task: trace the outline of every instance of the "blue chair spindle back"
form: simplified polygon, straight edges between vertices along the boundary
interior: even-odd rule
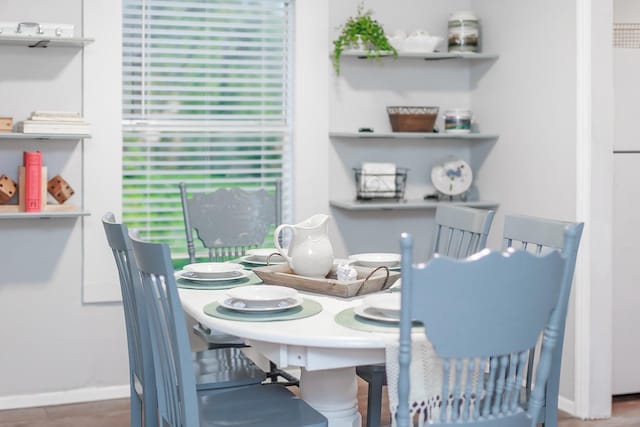
[[[409,402],[412,320],[423,322],[425,333],[439,356],[444,359],[443,368],[442,402],[439,419],[433,420],[435,425],[447,425],[533,427],[544,401],[544,386],[551,369],[551,352],[557,340],[558,331],[550,321],[551,314],[558,302],[566,261],[557,250],[543,257],[513,250],[503,253],[485,250],[463,261],[437,255],[427,264],[412,265],[413,239],[404,233],[401,240],[402,254],[402,305],[400,327],[400,354],[398,427],[409,427]],[[524,379],[528,351],[545,330],[534,391],[528,402],[521,402],[520,384]],[[470,380],[478,373],[476,384]]]

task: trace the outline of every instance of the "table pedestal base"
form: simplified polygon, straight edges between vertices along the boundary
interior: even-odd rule
[[[312,371],[301,369],[300,384],[301,397],[327,418],[329,427],[361,427],[362,418],[357,407],[357,380],[354,367],[336,369]]]

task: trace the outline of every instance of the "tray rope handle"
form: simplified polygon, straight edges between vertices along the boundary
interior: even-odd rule
[[[276,252],[272,252],[274,253],[269,254],[266,259],[266,264],[267,266],[271,265],[270,262],[272,256],[276,255],[280,255],[280,253]]]
[[[356,295],[360,295],[361,290],[363,289],[366,283],[378,270],[383,269],[386,271],[386,276],[383,284],[380,289],[380,290],[384,289],[386,285],[389,278],[390,272],[389,268],[386,266],[381,265],[372,270],[365,278],[362,284],[356,293]]]

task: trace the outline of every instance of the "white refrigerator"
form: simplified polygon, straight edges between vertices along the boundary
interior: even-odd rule
[[[638,37],[638,47],[619,47],[620,43],[614,45],[615,128],[614,155],[613,227],[613,378],[612,390],[614,395],[640,393],[640,305],[640,77],[640,23],[635,37]],[[636,7],[640,8],[640,1]]]

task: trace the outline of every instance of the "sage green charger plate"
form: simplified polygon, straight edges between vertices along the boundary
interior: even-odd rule
[[[312,316],[322,311],[322,305],[316,301],[304,298],[302,305],[286,310],[270,312],[243,312],[228,309],[222,306],[217,302],[213,302],[205,305],[203,309],[204,313],[210,316],[227,320],[255,322],[280,321],[294,320]]]
[[[247,277],[236,280],[231,280],[207,282],[197,282],[181,278],[176,276],[176,283],[179,288],[186,289],[209,290],[217,290],[228,289],[240,286],[253,285],[262,283],[262,281],[259,277],[252,273]]]
[[[336,323],[337,323],[348,328],[368,332],[374,332],[399,333],[399,323],[393,322],[386,322],[369,319],[364,318],[355,314],[353,308],[348,308],[336,314],[335,319]]]

